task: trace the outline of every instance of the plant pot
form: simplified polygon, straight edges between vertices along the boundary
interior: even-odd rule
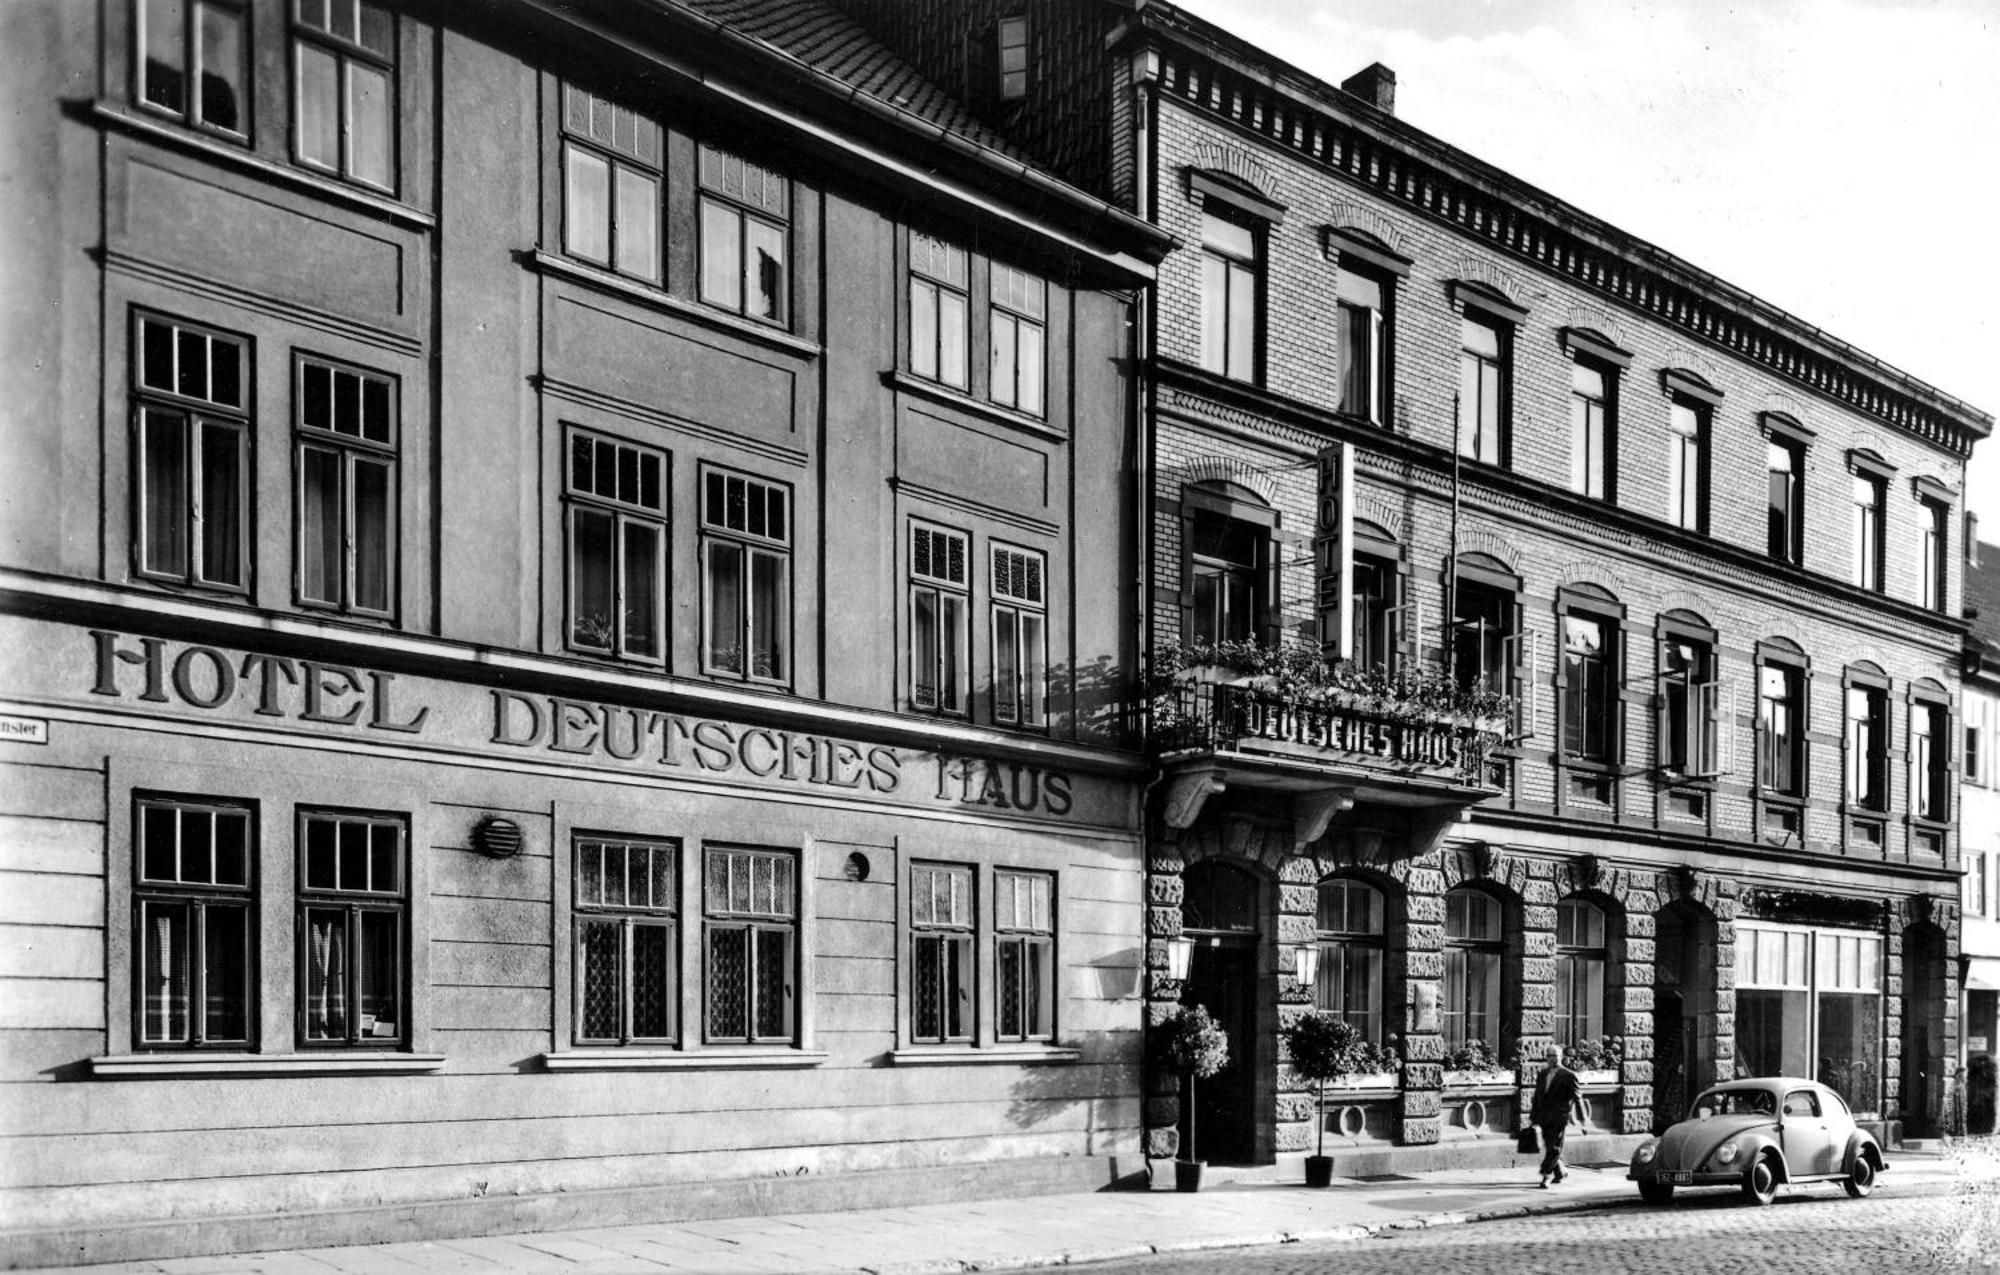
[[[1205,1162],[1176,1159],[1175,1164],[1175,1188],[1177,1192],[1186,1193],[1198,1192],[1201,1188]]]
[[[1305,1185],[1309,1188],[1324,1188],[1329,1186],[1333,1175],[1333,1157],[1318,1155],[1305,1156]]]

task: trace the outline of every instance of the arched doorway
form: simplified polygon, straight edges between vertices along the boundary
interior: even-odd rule
[[[1678,899],[1656,913],[1653,1065],[1655,1078],[1653,1122],[1656,1132],[1685,1117],[1690,1100],[1714,1081],[1716,932],[1715,919],[1697,904]]]
[[[1952,1062],[1945,1050],[1944,1025],[1945,998],[1952,993],[1947,981],[1944,936],[1934,924],[1920,924],[1906,929],[1903,944],[1903,979],[1901,1089],[1901,1114],[1906,1137],[1936,1137],[1943,1094],[1943,1079]]]
[[[1196,1085],[1193,1113],[1198,1123],[1197,1153],[1202,1159],[1221,1164],[1253,1162],[1257,1154],[1257,1096],[1260,1061],[1258,1022],[1260,884],[1249,871],[1228,862],[1209,860],[1190,866],[1183,875],[1182,932],[1195,941],[1181,1003],[1204,1006],[1229,1036],[1230,1062],[1219,1074]],[[1182,1139],[1188,1137],[1185,1114],[1181,1123]]]

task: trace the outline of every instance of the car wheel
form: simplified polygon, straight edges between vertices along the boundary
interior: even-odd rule
[[[1775,1162],[1770,1156],[1759,1156],[1745,1171],[1742,1181],[1742,1192],[1751,1203],[1758,1206],[1768,1206],[1776,1196],[1778,1183],[1778,1175]]]
[[[1653,1182],[1644,1182],[1639,1185],[1639,1192],[1643,1200],[1649,1204],[1660,1205],[1670,1202],[1675,1188],[1669,1184]]]
[[[1876,1170],[1872,1161],[1864,1154],[1857,1154],[1849,1177],[1843,1181],[1842,1185],[1847,1194],[1854,1198],[1864,1198],[1872,1192],[1876,1178]]]

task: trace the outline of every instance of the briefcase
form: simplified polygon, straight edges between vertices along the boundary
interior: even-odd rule
[[[1526,1155],[1531,1154],[1540,1154],[1542,1150],[1540,1140],[1539,1131],[1533,1124],[1521,1129],[1517,1137],[1517,1153]]]

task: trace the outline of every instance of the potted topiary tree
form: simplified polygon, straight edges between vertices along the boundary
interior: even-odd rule
[[[1228,1036],[1201,1004],[1181,1008],[1158,1025],[1156,1040],[1159,1057],[1186,1080],[1188,1142],[1175,1162],[1177,1191],[1194,1192],[1200,1189],[1204,1163],[1196,1157],[1195,1081],[1215,1076],[1229,1061]]]
[[[1313,1085],[1315,1097],[1314,1118],[1319,1130],[1317,1154],[1305,1158],[1305,1182],[1308,1187],[1326,1187],[1331,1183],[1332,1159],[1324,1154],[1324,1095],[1327,1084],[1345,1076],[1354,1066],[1359,1033],[1341,1017],[1322,1011],[1312,1011],[1302,1015],[1287,1027],[1285,1035],[1293,1073]]]

